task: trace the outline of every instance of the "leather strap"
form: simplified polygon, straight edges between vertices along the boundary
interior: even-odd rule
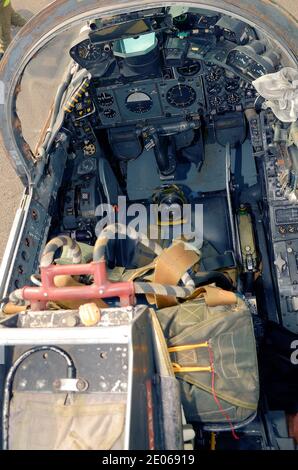
[[[160,283],[164,285],[177,285],[180,280],[186,272],[189,269],[199,262],[199,256],[196,251],[188,249],[183,241],[176,241],[168,248],[164,249],[160,256],[156,257],[152,262],[142,267],[124,272],[121,277],[122,280],[132,281],[146,275],[146,280],[149,282],[153,282]],[[151,294],[145,295],[150,304],[156,304],[158,308],[164,308],[168,306],[176,305],[178,303],[176,297],[155,296]]]
[[[4,314],[9,315],[13,315],[18,313],[25,312],[27,307],[25,306],[18,306],[12,303],[13,302],[8,302],[3,308],[2,310]]]
[[[129,270],[125,273],[124,274],[124,279],[128,281],[132,281],[142,276],[152,270],[155,269],[156,264],[156,260],[154,260],[154,261],[147,265],[133,270]]]
[[[226,291],[220,288],[213,286],[205,286],[197,288],[189,299],[200,298],[204,298],[205,302],[209,307],[213,307],[225,305],[230,305],[237,304],[237,297],[234,292]]]
[[[180,280],[189,269],[199,262],[199,255],[194,251],[185,249],[185,245],[182,241],[175,243],[163,251],[160,256],[156,259],[155,268],[153,279],[153,283],[158,283],[166,285],[177,285]],[[155,296],[148,295],[147,298],[150,303],[155,303],[158,308],[163,308],[179,304],[176,297]]]

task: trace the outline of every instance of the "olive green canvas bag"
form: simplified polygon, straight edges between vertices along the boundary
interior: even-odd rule
[[[258,370],[255,339],[251,314],[244,301],[240,298],[235,296],[237,302],[231,305],[208,306],[204,298],[190,300],[179,305],[158,310],[158,317],[166,338],[175,374],[180,384],[182,404],[188,421],[198,421],[202,423],[230,423],[237,424],[245,421],[255,414],[258,405],[259,389]]]

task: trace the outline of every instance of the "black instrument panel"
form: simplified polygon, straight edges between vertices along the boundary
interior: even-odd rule
[[[209,115],[238,111],[253,106],[257,95],[253,86],[234,73],[220,66],[209,63],[198,62],[188,66],[173,68],[172,74],[168,77],[155,78],[131,81],[130,83],[121,83],[111,80],[105,84],[105,80],[100,80],[91,81],[90,93],[87,92],[75,106],[75,120],[79,119],[96,111],[99,126],[106,127],[159,118],[179,117],[186,118],[199,115],[205,118]]]
[[[106,87],[96,87],[96,94],[99,117],[103,126],[108,126],[114,124],[122,124],[128,121],[132,122],[163,117],[201,115],[215,114],[233,111],[240,111],[253,104],[256,97],[256,92],[253,86],[235,74],[213,64],[199,64],[200,73],[193,76],[181,76],[177,74],[178,78],[166,79],[157,79],[137,81],[130,84],[117,84]]]
[[[205,64],[206,72],[203,79],[204,83],[208,111],[213,114],[231,111],[240,111],[253,104],[256,97],[256,91],[251,83],[244,80],[236,74],[220,66],[210,63]]]
[[[201,113],[203,108],[205,108],[205,101],[201,76],[195,75],[181,81],[179,78],[175,79],[158,79],[138,81],[128,84],[119,85],[119,84],[108,87],[100,87],[96,88],[96,93],[99,115],[102,125],[107,126],[114,124],[122,124],[128,121],[135,121],[163,117],[194,115]]]
[[[144,121],[157,118],[177,117],[188,118],[198,114],[205,118],[211,115],[239,111],[253,107],[257,94],[252,84],[252,80],[264,74],[272,72],[278,67],[278,53],[270,48],[250,30],[245,29],[241,22],[217,15],[207,28],[201,28],[201,19],[193,13],[174,20],[175,28],[171,32],[168,28],[150,34],[155,34],[155,39],[147,44],[145,39],[141,49],[131,52],[122,41],[94,42],[93,32],[79,43],[74,44],[70,51],[72,58],[89,71],[92,77],[91,84],[93,103],[97,111],[98,125],[104,127],[122,125],[128,122]],[[230,27],[232,34],[226,34]]]

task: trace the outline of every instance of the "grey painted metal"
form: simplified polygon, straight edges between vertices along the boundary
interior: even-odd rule
[[[128,342],[130,331],[129,326],[114,326],[112,327],[99,327],[51,328],[0,328],[0,346],[34,345],[37,346],[49,344],[54,345],[96,344],[107,344],[112,342],[119,344],[125,344]]]
[[[0,298],[2,299],[6,294],[11,276],[13,271],[17,254],[23,235],[24,228],[25,226],[32,197],[32,194],[28,195],[24,194],[21,203],[21,205],[16,214],[11,230],[9,238],[0,269]]]
[[[239,251],[238,247],[237,246],[236,235],[235,222],[233,212],[231,196],[230,190],[231,178],[231,153],[230,144],[228,143],[226,144],[225,155],[225,162],[226,184],[226,191],[227,199],[229,214],[231,231],[232,241],[234,253],[238,253]]]
[[[131,324],[141,315],[148,310],[145,305],[139,305],[135,307],[104,309],[101,310],[103,323],[95,327],[84,327],[80,326],[74,327],[57,327],[57,323],[55,320],[55,311],[44,312],[44,315],[39,315],[43,312],[35,312],[39,317],[41,327],[36,327],[36,323],[34,323],[34,314],[32,311],[31,320],[25,321],[20,314],[20,318],[16,317],[14,325],[16,322],[22,326],[16,328],[11,326],[9,318],[3,320],[0,324],[0,346],[29,345],[44,345],[49,344],[62,345],[93,344],[111,344],[109,343],[126,344],[130,339],[130,334]],[[117,312],[120,318],[124,323],[119,325],[114,323]],[[109,323],[105,319],[106,314],[113,314]],[[77,311],[69,311],[69,314],[73,314]],[[62,318],[64,312],[62,310]],[[26,327],[22,327],[25,323]]]

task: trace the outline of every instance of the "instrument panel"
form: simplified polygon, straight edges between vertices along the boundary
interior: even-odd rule
[[[163,68],[163,72],[160,77],[145,78],[137,77],[124,80],[118,75],[106,76],[102,78],[97,77],[91,82],[93,91],[92,96],[99,120],[98,125],[104,127],[122,125],[128,122],[143,121],[153,119],[179,116],[183,118],[194,115],[204,116],[244,110],[245,108],[253,106],[257,94],[252,84],[230,68],[220,66],[213,62],[208,62],[186,58],[179,66]],[[105,60],[98,65],[105,68]],[[87,52],[95,57],[97,52]],[[84,116],[84,110],[80,110],[80,116]],[[90,102],[89,100],[88,113],[90,112]]]
[[[131,81],[130,83],[120,83],[116,80],[106,84],[104,80],[92,82],[90,89],[75,106],[75,119],[78,120],[95,112],[99,118],[98,125],[104,127],[124,124],[130,122],[144,121],[159,118],[166,118],[179,116],[183,118],[198,115],[204,117],[215,114],[221,114],[227,112],[241,111],[253,105],[257,95],[253,86],[236,74],[215,64],[192,61],[182,66],[174,68],[169,78],[165,77]]]
[[[257,94],[251,82],[262,75],[275,71],[279,64],[279,53],[275,51],[249,27],[239,20],[221,15],[206,17],[190,12],[180,17],[173,17],[173,28],[168,17],[145,19],[150,27],[146,34],[135,35],[131,33],[125,36],[122,30],[126,26],[122,18],[120,23],[111,27],[118,31],[119,35],[102,35],[100,30],[92,30],[82,33],[81,42],[76,42],[70,50],[71,57],[82,67],[86,68],[92,76],[91,85],[93,104],[96,108],[99,127],[113,126],[159,118],[175,117],[190,118],[196,114],[204,118],[217,114],[240,111],[253,107]],[[85,114],[80,109],[80,117]]]
[[[253,104],[256,97],[256,92],[254,88],[250,83],[245,81],[239,76],[232,72],[212,63],[205,64],[206,69],[206,73],[204,76],[204,82],[206,97],[208,111],[213,114],[231,111],[241,111],[251,104]]]
[[[114,124],[122,124],[131,121],[145,120],[154,118],[191,115],[200,113],[205,106],[205,101],[201,76],[194,76],[188,78],[183,82],[178,79],[165,79],[146,80],[124,85],[113,85],[109,87],[100,87],[96,88],[96,93],[99,115],[102,125],[107,126]]]
[[[263,168],[266,185],[266,195],[268,207],[268,212],[266,220],[268,223],[268,228],[273,245],[273,250],[274,264],[279,294],[280,307],[283,325],[290,330],[297,333],[298,323],[298,217],[298,207],[289,200],[284,192],[279,177],[284,168],[285,156],[281,149],[275,144],[273,147],[272,142],[274,134],[271,126],[272,120],[263,119],[267,129],[266,135],[272,151],[268,152],[263,162]]]
[[[96,94],[100,119],[103,126],[153,118],[191,115],[196,114],[200,115],[222,113],[230,111],[240,111],[255,101],[256,95],[255,90],[251,84],[243,80],[235,74],[213,64],[197,64],[196,68],[193,62],[190,67],[183,67],[183,76],[176,79],[165,79],[146,80],[125,85],[113,85],[109,87],[96,87]],[[196,74],[190,75],[195,70]]]
[[[87,38],[82,41],[74,46],[70,50],[70,54],[73,59],[83,67],[89,69],[93,64],[97,64],[108,60],[108,59],[112,54],[109,46],[103,46],[99,44],[95,44],[89,39],[91,38]]]

